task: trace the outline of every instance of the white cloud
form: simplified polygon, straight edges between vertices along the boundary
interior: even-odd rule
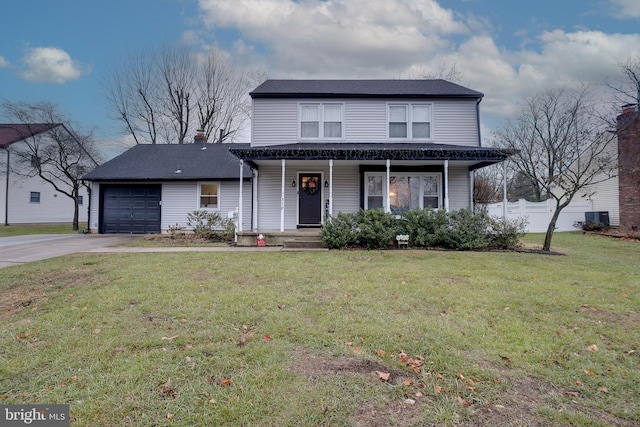
[[[407,69],[418,58],[432,55],[449,43],[442,35],[460,34],[468,31],[465,25],[455,20],[451,11],[442,8],[433,0],[309,0],[297,2],[290,0],[200,0],[200,6],[204,14],[204,22],[211,27],[226,28],[238,28],[247,42],[266,47],[278,68],[290,75],[317,75],[330,76],[343,75],[347,69],[351,76],[365,75],[372,72],[397,74]]]
[[[598,84],[608,77],[620,77],[619,63],[640,54],[640,34],[609,34],[597,31],[550,31],[539,34],[527,32],[529,42],[514,50],[508,50],[491,35],[496,33],[486,18],[460,15],[440,6],[435,0],[199,0],[203,20],[209,28],[236,30],[239,36],[234,45],[235,52],[254,59],[253,63],[268,63],[268,75],[273,78],[416,78],[421,71],[436,72],[442,64],[455,67],[462,75],[462,84],[486,94],[481,107],[483,119],[491,124],[514,115],[523,99],[545,88],[588,82]],[[639,0],[610,0],[626,6],[629,14],[640,7]]]
[[[2,56],[0,56],[0,69],[8,67],[10,64],[11,63]]]
[[[614,16],[615,16],[621,19],[636,18],[640,18],[640,2],[637,0],[610,0],[614,8]]]
[[[22,59],[24,67],[20,73],[21,77],[27,80],[35,82],[45,82],[62,84],[77,79],[91,70],[83,68],[79,62],[73,60],[68,53],[61,49],[54,47],[37,47],[28,49]]]

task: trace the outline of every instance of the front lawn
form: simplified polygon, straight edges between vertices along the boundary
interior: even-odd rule
[[[273,426],[348,426],[501,425],[632,426],[640,423],[640,243],[574,233],[557,233],[552,249],[565,255],[501,252],[465,252],[422,250],[367,251],[81,254],[0,269],[0,404],[39,403],[69,403],[73,426]],[[527,236],[528,243],[541,243],[542,235]]]

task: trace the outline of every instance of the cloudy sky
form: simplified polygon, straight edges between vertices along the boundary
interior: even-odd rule
[[[238,62],[251,69],[260,69],[272,78],[415,78],[437,74],[443,68],[455,67],[462,84],[485,94],[481,109],[485,134],[515,113],[521,100],[545,88],[588,82],[600,84],[607,78],[621,78],[619,64],[640,54],[640,0],[540,0],[533,2],[506,0],[125,0],[94,1],[78,0],[22,0],[3,4],[3,23],[0,27],[0,99],[25,102],[49,101],[57,104],[84,128],[98,127],[100,136],[106,141],[118,140],[117,123],[111,120],[103,94],[102,84],[112,65],[141,50],[180,41],[192,44],[195,49],[203,49],[214,44],[228,51]]]

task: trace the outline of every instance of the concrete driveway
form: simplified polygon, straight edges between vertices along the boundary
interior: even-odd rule
[[[138,235],[63,234],[49,234],[47,235],[30,235],[0,238],[0,268],[69,254],[79,252],[91,251],[117,244],[142,237]]]

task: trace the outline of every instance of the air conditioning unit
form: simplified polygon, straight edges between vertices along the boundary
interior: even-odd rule
[[[585,212],[585,226],[590,227],[606,228],[610,227],[609,212],[607,211],[601,211],[597,212]]]

